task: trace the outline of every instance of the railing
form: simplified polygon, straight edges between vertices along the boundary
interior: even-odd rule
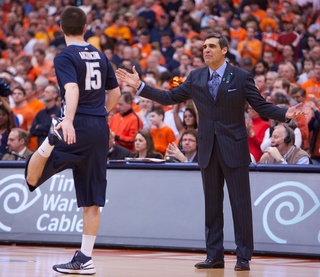
[[[112,163],[107,165],[107,174],[108,184],[106,206],[102,208],[101,223],[97,240],[98,245],[103,246],[157,248],[164,248],[188,250],[204,250],[204,214],[203,193],[200,172],[197,164],[168,164]],[[254,224],[255,253],[268,253],[304,255],[320,257],[320,165],[250,165],[251,190]],[[82,230],[82,211],[77,208],[71,170],[64,171],[54,176],[31,194],[24,182],[24,162],[0,162],[0,237],[3,242],[21,242],[49,244],[66,244],[79,243]],[[224,205],[225,225],[224,230],[225,250],[235,250],[232,219],[227,190],[225,190],[225,201]]]

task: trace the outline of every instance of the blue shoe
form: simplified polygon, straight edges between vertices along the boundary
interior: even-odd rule
[[[60,273],[69,274],[71,274],[92,275],[96,273],[95,270],[93,262],[91,257],[88,257],[84,255],[81,251],[77,250],[75,253],[74,257],[72,259],[70,263],[54,265],[52,269]]]
[[[56,130],[55,129],[56,126],[63,120],[62,118],[54,117],[53,119],[52,117],[52,122],[48,135],[49,144],[51,145],[55,145],[60,141],[64,142],[63,134],[62,129]]]

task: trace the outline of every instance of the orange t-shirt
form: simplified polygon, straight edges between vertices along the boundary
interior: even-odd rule
[[[252,40],[247,42],[246,40],[242,41],[239,42],[238,45],[237,49],[240,54],[242,58],[251,58],[253,66],[254,65],[255,65],[257,61],[261,58],[262,52],[262,43],[258,39],[254,39]],[[250,50],[244,48],[244,43],[248,42],[248,47]]]
[[[35,63],[34,68],[40,71],[41,73],[41,75],[43,75],[48,78],[51,77],[52,77],[53,69],[54,65],[52,61],[46,60],[45,59],[44,64]]]
[[[139,43],[135,43],[137,44],[132,45],[132,48],[139,48],[141,52],[141,57],[143,58],[147,58],[151,53],[152,49],[152,45],[149,43],[147,43],[147,44],[143,46],[143,45]]]
[[[28,132],[29,132],[30,129],[34,118],[35,117],[35,113],[33,112],[31,108],[26,105],[25,107],[19,108],[13,107],[12,109],[13,113],[17,116],[20,124],[20,128]],[[37,147],[37,139],[38,138],[34,137],[30,139],[30,141],[28,147],[31,150],[35,150]]]
[[[31,108],[31,109],[35,115],[41,110],[45,109],[45,104],[40,100],[36,98],[32,100],[33,101],[28,102],[27,106]]]
[[[320,100],[320,81],[318,82],[315,80],[314,75],[313,77],[302,84],[301,83],[301,87],[306,91],[306,100],[309,101],[309,95],[314,95],[316,99]]]
[[[300,128],[302,139],[302,144],[301,148],[304,149],[309,149],[310,145],[309,136],[309,131],[308,124],[306,116],[303,115],[296,118],[297,123],[299,130]]]
[[[109,37],[113,38],[117,40],[127,40],[131,46],[133,39],[133,38],[132,34],[130,30],[127,26],[124,26],[118,27],[114,25],[111,26],[105,29],[104,34],[105,34]]]
[[[278,41],[277,43],[278,38],[278,34],[274,32],[272,33],[268,33],[264,32],[262,35],[263,49],[264,52],[268,51],[272,51],[276,60],[278,53],[277,47]]]
[[[259,21],[260,21],[264,18],[266,17],[266,11],[265,11],[261,9],[257,10],[256,12],[252,12],[252,15]]]
[[[240,27],[239,29],[230,28],[230,29],[231,39],[232,37],[235,41],[239,42],[243,40],[245,40],[246,36],[246,30],[244,28]]]
[[[153,128],[150,132],[150,133],[152,136],[154,143],[155,147],[155,151],[159,152],[164,155],[166,155],[165,154],[168,144],[175,141],[175,138],[173,130],[169,127],[168,126],[164,126],[161,128]]]
[[[128,114],[124,116],[123,117],[120,113],[116,113],[111,119],[109,123],[110,130],[115,133],[116,136],[118,136],[118,139],[116,139],[116,143],[130,150],[131,152],[134,151],[134,139],[136,134],[138,130],[143,129],[143,123],[139,116],[133,112],[132,112]]]

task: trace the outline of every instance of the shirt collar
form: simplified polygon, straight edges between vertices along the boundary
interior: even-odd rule
[[[25,155],[23,155],[25,151],[26,149],[26,147],[24,147],[18,154],[22,155],[23,156]]]
[[[187,162],[193,162],[194,159],[197,153],[197,152],[196,150],[194,154],[191,158],[187,158]]]
[[[226,61],[216,70],[215,71],[220,75],[218,76],[222,77],[225,71],[227,66],[227,62]],[[211,79],[212,73],[213,75],[214,70],[212,70],[209,66],[209,75]]]

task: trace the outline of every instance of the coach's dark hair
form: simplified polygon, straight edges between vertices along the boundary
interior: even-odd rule
[[[205,39],[206,40],[211,38],[215,38],[219,39],[219,45],[222,50],[225,46],[228,50],[229,46],[228,39],[224,36],[218,33],[212,33],[208,35],[207,36]]]
[[[61,25],[63,31],[65,35],[70,36],[75,36],[82,35],[84,32],[84,27],[87,23],[87,19],[86,15],[83,10],[77,7],[70,6],[66,8],[65,8],[60,17]]]

